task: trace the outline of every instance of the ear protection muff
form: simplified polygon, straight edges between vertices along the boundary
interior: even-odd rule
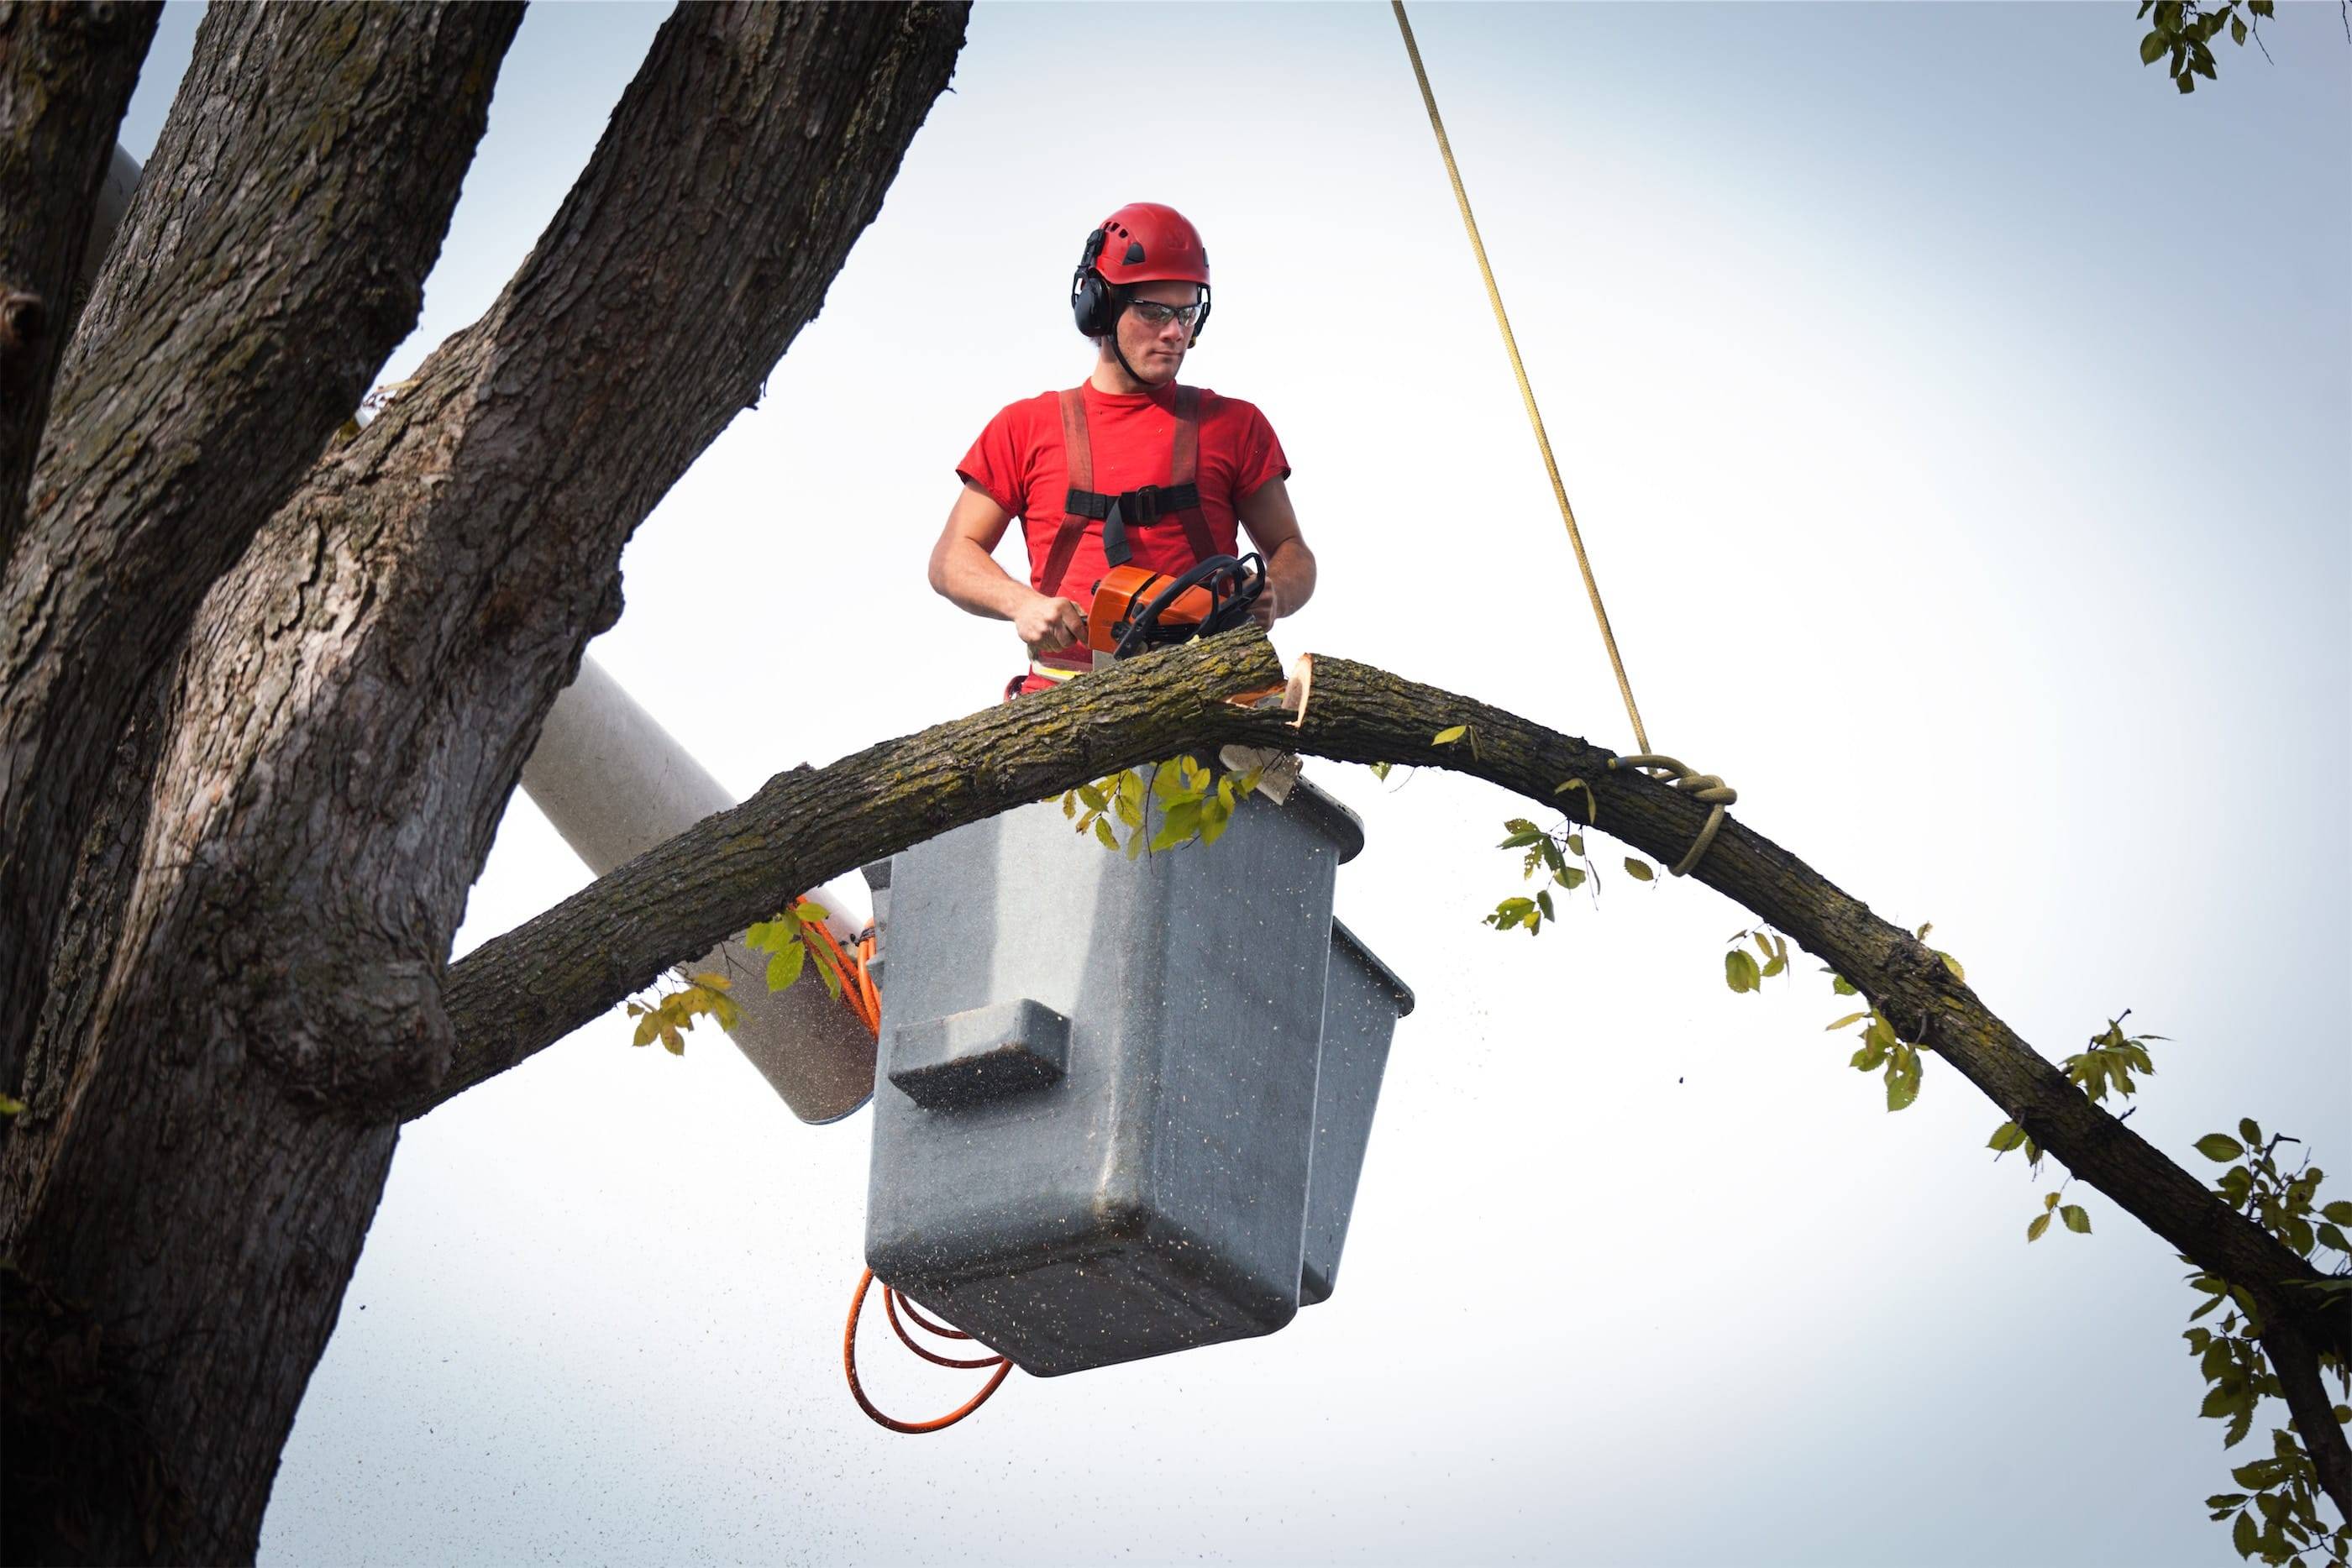
[[[1071,304],[1077,330],[1092,339],[1112,335],[1125,302],[1122,291],[1107,282],[1095,267],[1108,239],[1106,228],[1098,227],[1090,232],[1071,281]]]

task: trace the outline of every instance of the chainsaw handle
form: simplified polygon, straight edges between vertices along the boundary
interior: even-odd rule
[[[1134,612],[1111,653],[1116,660],[1129,656],[1149,628],[1155,626],[1161,612],[1183,592],[1196,586],[1206,586],[1214,605],[1210,615],[1203,620],[1199,635],[1208,635],[1230,628],[1235,612],[1246,612],[1263,591],[1267,578],[1264,558],[1255,551],[1237,559],[1229,555],[1209,556],[1178,576],[1141,609]],[[1234,584],[1228,594],[1219,595],[1218,580],[1230,577]]]

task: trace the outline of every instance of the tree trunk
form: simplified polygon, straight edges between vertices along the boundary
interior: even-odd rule
[[[520,18],[517,5],[219,6],[206,15],[194,59],[118,247],[69,350],[32,482],[26,526],[0,576],[0,1092],[16,1087],[68,878],[113,748],[145,686],[176,651],[199,601],[289,493],[417,316],[423,287],[485,120],[495,69]]]
[[[961,6],[683,6],[663,29],[582,178],[522,269],[484,319],[436,350],[408,391],[357,438],[326,454],[285,504],[250,484],[240,546],[184,621],[185,651],[164,683],[118,705],[107,747],[135,709],[148,716],[119,747],[110,793],[89,766],[75,821],[110,800],[68,919],[62,873],[21,881],[18,904],[64,937],[18,1124],[0,1154],[0,1247],[11,1257],[7,1556],[207,1562],[251,1555],[279,1448],[329,1332],[382,1187],[404,1103],[439,1081],[450,1052],[442,971],[465,899],[544,713],[618,605],[617,558],[631,529],[760,387],[868,222],[961,46]],[[70,365],[42,473],[83,474],[73,487],[37,492],[35,525],[58,530],[57,509],[105,510],[108,426],[67,418],[74,388],[161,328],[102,287],[83,329],[99,345]],[[242,434],[244,465],[307,459],[356,402],[381,353],[309,420]],[[347,28],[454,27],[472,11],[393,8],[222,9],[248,31],[280,15]],[[147,561],[154,499],[110,543],[56,570],[51,602],[107,600],[78,569]],[[309,180],[372,159],[331,114]],[[58,630],[30,656],[55,690],[59,664],[92,653]],[[174,169],[214,154],[166,148],[150,166],[148,192],[179,190]],[[137,209],[118,262],[173,241]],[[382,84],[341,90],[341,116],[375,107]],[[184,484],[231,461],[217,446],[190,455]],[[40,839],[15,816],[2,823],[11,854]],[[234,520],[205,507],[198,531],[208,547]],[[237,388],[274,360],[275,348],[245,358]],[[170,338],[144,349],[176,365],[188,344]],[[268,71],[271,54],[206,46]],[[88,517],[60,536],[80,541],[106,526]]]
[[[121,119],[161,16],[161,2],[115,5],[5,2],[0,4],[0,562],[8,559],[21,534],[26,491],[73,312],[72,294],[84,267],[85,241]]]

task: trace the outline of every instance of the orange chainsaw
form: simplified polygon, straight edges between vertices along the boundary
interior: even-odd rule
[[[1150,648],[1177,644],[1234,628],[1245,621],[1266,584],[1264,559],[1254,551],[1240,558],[1221,554],[1210,556],[1174,576],[1129,564],[1114,565],[1096,585],[1087,618],[1087,644],[1098,659],[1122,659]]]

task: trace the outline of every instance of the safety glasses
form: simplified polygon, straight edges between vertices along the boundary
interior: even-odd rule
[[[1205,307],[1204,300],[1183,305],[1171,305],[1150,300],[1135,299],[1129,302],[1129,308],[1141,323],[1154,329],[1163,327],[1173,320],[1191,328]]]

